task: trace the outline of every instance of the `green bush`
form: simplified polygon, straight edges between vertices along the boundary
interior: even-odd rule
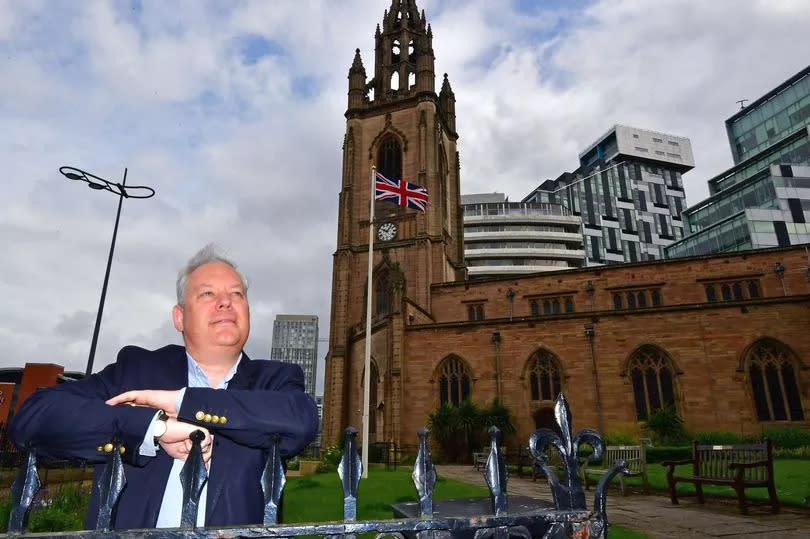
[[[730,445],[743,443],[743,438],[735,433],[720,431],[704,431],[700,432],[692,433],[692,439],[697,441],[699,444]]]
[[[298,457],[294,457],[286,462],[286,469],[289,470],[299,470],[300,464],[299,458]]]
[[[679,445],[688,442],[688,435],[685,430],[682,419],[672,405],[653,411],[644,425],[643,429],[650,434],[653,439],[657,444],[670,445]]]
[[[78,484],[59,485],[53,492],[47,487],[42,488],[34,499],[29,517],[28,532],[51,532],[80,530],[84,528],[84,520],[89,501],[89,493],[81,489]],[[0,503],[0,526],[4,533],[7,529],[11,506],[11,501],[7,499]]]
[[[400,460],[399,465],[404,466],[413,466],[415,462],[415,456],[411,455],[406,455]]]
[[[343,446],[340,442],[336,442],[324,448],[321,452],[320,462],[317,469],[317,472],[328,472],[335,471],[342,457],[343,450]]]
[[[793,449],[810,446],[810,430],[804,429],[785,427],[765,427],[762,432],[762,437],[768,437],[773,442],[774,448]]]
[[[624,431],[614,431],[612,432],[606,432],[603,437],[606,446],[609,445],[638,445],[638,441],[631,433]]]
[[[682,460],[690,459],[692,456],[692,451],[690,446],[668,446],[655,446],[646,448],[647,463],[658,463],[663,461]]]

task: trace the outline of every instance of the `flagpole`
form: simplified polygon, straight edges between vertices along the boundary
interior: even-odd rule
[[[363,398],[362,433],[362,478],[368,478],[369,423],[370,389],[370,368],[372,313],[372,291],[374,218],[376,167],[372,166],[370,180],[370,202],[369,235],[368,266],[366,316],[365,347],[364,367]]]

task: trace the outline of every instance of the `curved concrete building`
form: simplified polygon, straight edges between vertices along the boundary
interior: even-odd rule
[[[510,202],[502,193],[462,195],[465,258],[470,278],[514,274],[522,274],[582,267],[585,263],[580,217],[573,215],[561,205],[557,204]]]

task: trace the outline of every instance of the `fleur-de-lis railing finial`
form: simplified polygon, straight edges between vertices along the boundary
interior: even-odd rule
[[[508,508],[508,500],[506,490],[508,479],[508,472],[505,460],[498,444],[500,437],[500,430],[495,426],[491,426],[488,432],[491,444],[490,452],[485,467],[485,478],[491,494],[492,508],[494,516],[506,515]]]
[[[196,526],[201,494],[208,477],[202,454],[201,444],[205,437],[204,433],[200,430],[196,430],[189,435],[192,443],[191,449],[181,470],[180,476],[183,493],[183,499],[181,517],[181,527],[188,528]]]
[[[126,479],[121,457],[122,443],[118,437],[112,440],[112,450],[108,452],[107,461],[104,469],[94,486],[99,495],[99,507],[96,522],[96,530],[110,531],[115,517],[120,495],[126,485]],[[109,449],[109,443],[106,448]]]
[[[286,479],[280,452],[280,437],[277,433],[273,438],[273,442],[271,446],[263,472],[261,481],[265,504],[264,515],[264,525],[277,524],[279,521],[279,506],[283,489],[286,483]]]
[[[423,427],[418,431],[419,443],[418,453],[415,461],[412,476],[415,487],[419,496],[420,512],[420,519],[432,518],[433,514],[433,495],[436,479],[436,475],[435,468],[431,459],[430,451],[427,442],[429,431]]]
[[[345,429],[344,448],[344,452],[338,467],[338,473],[341,483],[344,495],[344,521],[355,521],[357,512],[357,489],[363,470],[362,463],[357,453],[357,449],[356,440],[357,430],[350,426]]]
[[[549,481],[554,502],[557,509],[570,510],[586,509],[584,494],[579,475],[579,446],[584,443],[593,447],[593,454],[591,458],[595,460],[600,459],[604,451],[604,444],[599,433],[592,429],[583,429],[572,436],[571,416],[569,407],[564,396],[561,392],[557,398],[554,406],[555,418],[563,438],[548,428],[543,428],[536,431],[531,435],[529,443],[530,450],[536,462],[543,470]],[[555,447],[559,453],[566,472],[565,484],[561,483],[552,467],[548,465],[545,452],[550,445]]]
[[[34,448],[29,448],[25,465],[21,468],[12,486],[12,502],[13,504],[8,525],[8,533],[23,533],[27,524],[28,517],[31,506],[35,496],[41,485],[36,466],[36,454]]]

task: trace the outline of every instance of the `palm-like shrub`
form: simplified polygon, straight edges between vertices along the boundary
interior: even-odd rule
[[[502,433],[502,444],[505,437],[513,434],[516,430],[509,409],[497,400],[484,409],[468,399],[456,407],[446,403],[428,416],[428,426],[431,431],[431,436],[438,446],[440,459],[456,462],[469,460],[473,451],[477,448],[485,446],[488,442],[487,430],[493,425],[499,428]]]

